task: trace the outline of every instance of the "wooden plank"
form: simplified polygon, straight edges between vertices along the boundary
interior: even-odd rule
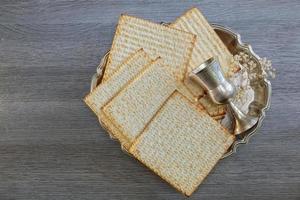
[[[272,82],[273,88],[272,105],[259,134],[252,138],[249,145],[241,147],[236,155],[221,161],[190,199],[300,199],[300,105],[300,78],[299,56],[300,46],[300,4],[297,0],[283,1],[253,1],[221,0],[217,2],[181,1],[121,1],[73,1],[67,0],[57,1],[28,1],[2,0],[0,7],[0,199],[174,199],[183,199],[182,195],[177,192],[150,171],[121,151],[118,143],[110,140],[98,123],[96,117],[84,104],[82,99],[89,89],[90,79],[101,57],[110,46],[116,23],[120,14],[124,12],[155,21],[172,21],[184,11],[192,6],[198,6],[210,21],[226,25],[239,32],[242,36],[243,41],[251,43],[258,55],[270,57],[278,71],[278,77]]]

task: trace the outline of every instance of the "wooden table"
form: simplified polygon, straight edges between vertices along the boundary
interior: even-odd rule
[[[272,104],[262,127],[258,134],[252,138],[250,144],[240,148],[234,156],[222,160],[190,199],[300,199],[300,55],[300,2],[296,0],[243,1],[239,0],[205,1],[138,1],[126,0],[112,1],[30,0],[26,1],[2,0],[0,4],[0,200],[29,199],[92,199],[183,199],[184,197],[136,161],[122,152],[118,143],[111,140],[99,125],[95,116],[85,105],[81,99],[89,92],[90,79],[101,57],[110,47],[116,23],[120,14],[124,12],[156,21],[172,21],[184,11],[192,6],[198,6],[211,22],[216,22],[232,28],[241,34],[243,41],[250,42],[258,54],[270,58],[277,69],[277,78],[272,82],[273,86]]]

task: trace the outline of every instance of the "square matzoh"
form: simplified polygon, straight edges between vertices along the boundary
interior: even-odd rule
[[[176,81],[168,67],[164,65],[160,57],[147,67],[133,80],[128,83],[127,86],[106,105],[102,109],[105,118],[113,124],[117,128],[118,134],[127,139],[122,144],[127,150],[131,145],[132,143],[141,132],[165,101],[176,89]]]
[[[153,59],[161,57],[166,65],[170,66],[178,78],[178,79],[182,79],[190,59],[196,38],[194,34],[186,32],[138,18],[126,15],[121,15],[116,30],[109,56],[103,79],[105,82],[115,72],[126,57],[138,49],[143,48],[146,53]]]
[[[168,99],[140,136],[136,140],[131,147],[129,151],[140,161],[173,186],[187,196],[191,195],[192,193],[203,180],[234,141],[234,136],[229,133],[218,123],[214,120],[204,111],[193,105],[183,96],[179,92],[175,92]]]

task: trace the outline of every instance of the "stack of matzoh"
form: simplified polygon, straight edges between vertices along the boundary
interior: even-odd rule
[[[118,139],[124,149],[166,181],[187,196],[191,195],[234,141],[234,136],[225,129],[216,120],[223,116],[226,111],[224,107],[213,104],[200,87],[188,78],[188,74],[196,67],[212,56],[218,57],[224,73],[227,77],[238,69],[232,63],[232,56],[220,39],[198,9],[192,8],[168,26],[163,25],[126,15],[121,16],[118,23],[101,84],[93,91],[85,97],[85,102],[97,115],[102,125],[113,137]]]

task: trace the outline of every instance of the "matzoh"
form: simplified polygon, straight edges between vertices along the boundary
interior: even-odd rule
[[[100,84],[95,90],[85,97],[85,102],[95,113],[98,117],[101,124],[107,131],[110,135],[112,137],[119,140],[121,144],[127,139],[124,136],[114,125],[110,120],[107,120],[107,118],[103,112],[101,112],[101,108],[113,98],[122,88],[126,86],[126,83],[132,79],[142,70],[148,65],[152,62],[148,55],[141,49],[135,53],[129,56],[123,63],[119,68],[108,81]]]
[[[127,82],[136,76],[136,74],[152,61],[146,53],[141,49],[128,57],[119,68],[119,70],[107,81],[102,83],[89,94],[84,98],[85,103],[95,112],[95,114],[99,116],[101,107],[105,104],[116,95]]]
[[[191,60],[188,66],[187,71],[186,77],[187,77],[190,72],[208,59],[214,56],[218,58],[224,74],[228,76],[239,68],[233,64],[233,56],[226,47],[213,29],[205,18],[197,8],[192,8],[184,14],[178,18],[175,22],[170,25],[170,27],[192,33],[197,35],[197,39],[191,58]],[[198,96],[203,94],[203,90],[190,80],[191,79],[185,78],[185,83],[194,95]]]
[[[126,15],[121,15],[116,30],[105,71],[103,79],[105,82],[117,70],[121,62],[133,52],[142,47],[148,55],[153,59],[157,57],[163,57],[164,63],[172,68],[179,79],[182,79],[191,56],[196,38],[194,34],[189,33],[158,24],[149,21]]]
[[[206,110],[210,116],[214,117],[217,116],[222,116],[226,114],[226,105],[219,105],[213,102],[212,101],[209,96],[205,95],[206,96],[201,97],[198,101]]]
[[[108,120],[113,123],[119,132],[118,135],[122,134],[128,141],[121,141],[123,146],[128,149],[131,144],[141,132],[163,103],[174,91],[176,88],[176,81],[173,76],[168,67],[164,66],[161,59],[157,59],[132,81],[116,96],[106,105],[103,108],[103,112]]]
[[[204,179],[222,156],[234,141],[234,136],[229,133],[218,123],[214,120],[204,111],[193,105],[183,96],[179,92],[174,92],[151,121],[140,136],[138,137],[129,150],[136,158],[152,170],[158,175],[184,194],[190,196],[197,187]]]

